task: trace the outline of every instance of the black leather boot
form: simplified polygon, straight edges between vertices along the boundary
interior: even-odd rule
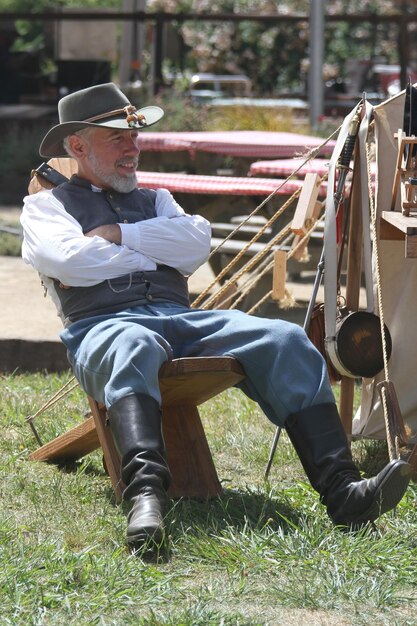
[[[408,463],[400,460],[391,461],[375,478],[362,479],[358,469],[353,461],[346,435],[335,404],[322,404],[307,408],[297,413],[290,415],[285,424],[286,430],[313,487],[319,494],[322,502],[326,505],[328,513],[334,524],[355,529],[375,520],[381,515],[396,506],[406,491],[410,479],[411,469]]]
[[[109,426],[121,459],[121,477],[126,486],[123,495],[123,499],[133,504],[128,516],[127,540],[130,547],[138,549],[145,545],[154,546],[162,544],[164,537],[164,512],[168,499],[166,493],[171,481],[171,476],[165,458],[165,448],[161,428],[161,413],[158,403],[150,396],[143,394],[133,394],[120,399],[108,409]]]

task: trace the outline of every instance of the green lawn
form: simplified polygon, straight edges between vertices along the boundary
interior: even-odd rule
[[[65,471],[54,466],[28,461],[28,454],[38,446],[25,417],[34,413],[71,375],[1,375],[0,380],[0,609],[0,625],[159,625],[202,626],[215,625],[392,626],[417,624],[417,491],[414,483],[396,510],[377,521],[376,529],[353,535],[334,529],[308,482],[285,434],[281,438],[268,485],[262,480],[275,429],[251,402],[232,389],[202,407],[202,416],[219,475],[225,490],[223,498],[207,502],[175,501],[167,517],[169,551],[150,562],[129,554],[125,546],[125,515],[121,507],[115,506],[109,480],[103,469],[101,455],[97,451],[74,468]],[[87,401],[79,389],[35,420],[41,437],[47,442],[87,413]],[[365,474],[386,462],[384,445],[374,443],[353,443],[353,452]]]
[[[21,238],[19,234],[22,229],[18,220],[14,218],[4,216],[0,207],[0,256],[21,256]]]

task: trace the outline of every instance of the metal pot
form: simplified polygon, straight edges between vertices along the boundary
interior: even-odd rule
[[[329,350],[326,344],[328,355],[334,367],[343,375],[354,377],[374,378],[384,367],[380,317],[368,311],[361,311],[351,312],[346,309],[342,309],[336,322],[336,332],[333,342],[333,349]],[[389,360],[392,350],[392,341],[388,328],[384,324],[384,330],[387,356]]]

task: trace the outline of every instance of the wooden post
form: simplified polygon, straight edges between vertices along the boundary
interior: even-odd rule
[[[285,295],[286,273],[286,252],[283,250],[276,250],[274,253],[273,282],[272,289],[272,300],[282,300]]]
[[[362,233],[361,194],[360,187],[361,183],[360,166],[359,159],[355,159],[355,164],[351,192],[349,200],[350,205],[349,212],[349,226],[347,256],[346,292],[345,296],[347,310],[356,311],[359,307],[362,255]],[[349,436],[352,431],[353,406],[355,379],[348,377],[342,377],[341,382],[341,386],[340,403],[339,407],[341,419],[346,432]]]
[[[310,173],[306,173],[303,185],[295,211],[291,226],[291,231],[298,235],[304,235],[306,231],[306,221],[312,217],[315,209],[321,182],[321,178],[318,174]]]

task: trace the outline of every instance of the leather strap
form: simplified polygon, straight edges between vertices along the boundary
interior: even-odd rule
[[[325,341],[326,352],[333,366],[344,376],[355,377],[343,365],[340,361],[337,353],[336,336],[338,281],[337,271],[338,263],[335,195],[336,168],[338,160],[348,137],[350,125],[357,111],[356,107],[344,120],[331,159],[329,167],[328,186],[326,201],[325,218],[324,253],[324,279]],[[364,270],[366,285],[367,309],[373,311],[372,249],[370,237],[369,197],[367,181],[368,177],[366,154],[366,141],[369,123],[374,108],[365,100],[365,114],[361,122],[358,136],[361,173],[361,192],[364,256]]]
[[[374,296],[373,283],[372,260],[372,246],[371,235],[372,237],[370,218],[370,205],[368,180],[369,174],[367,164],[368,160],[367,158],[366,145],[369,127],[373,114],[373,107],[369,102],[365,101],[364,115],[359,130],[358,136],[360,163],[361,181],[361,196],[362,218],[363,252],[363,269],[365,282],[367,311],[374,312]]]

